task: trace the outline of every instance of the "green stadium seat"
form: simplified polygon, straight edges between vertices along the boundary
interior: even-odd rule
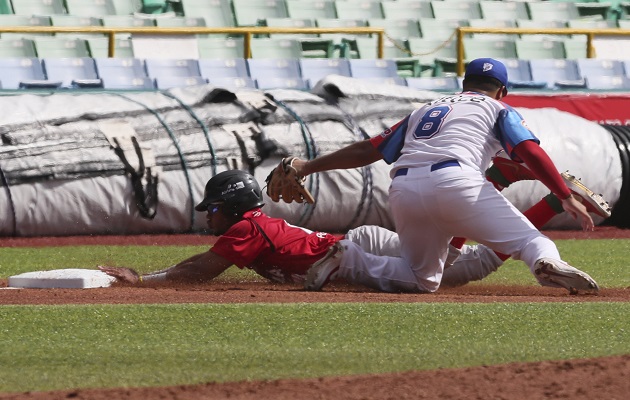
[[[34,38],[35,48],[38,58],[60,58],[91,57],[86,40],[81,38],[67,38],[53,37],[51,38]]]
[[[230,38],[216,37],[216,35],[205,37],[197,37],[197,43],[199,58],[220,59],[229,59],[244,58],[244,39],[241,37]]]
[[[428,38],[445,40],[456,37],[456,29],[459,27],[469,26],[468,19],[461,19],[463,20],[454,19],[422,18],[418,20],[421,32],[423,37]]]
[[[500,1],[482,0],[480,3],[481,14],[483,19],[498,20],[506,20],[529,19],[529,13],[525,2],[515,1]]]
[[[286,6],[284,0],[232,0],[236,26],[255,26],[259,24],[259,20],[263,20],[266,18],[287,18],[288,16]]]
[[[340,0],[334,2],[335,6],[337,18],[342,19],[359,19],[366,20],[374,18],[384,18],[383,12],[379,1],[360,0]]]
[[[445,41],[440,39],[424,38],[409,38],[407,45],[412,57],[418,60],[422,69],[421,76],[442,76],[446,74],[454,73],[457,61],[457,49],[455,40]]]
[[[69,15],[50,15],[52,27],[93,27],[102,26],[102,21],[100,18],[83,16]],[[99,33],[89,33],[71,32],[69,33],[56,33],[55,37],[74,38],[82,38],[103,36],[105,34]]]
[[[102,25],[108,27],[150,27],[155,26],[155,20],[152,18],[143,18],[137,17],[133,15],[110,15],[101,17]]]
[[[516,39],[515,41],[517,56],[521,59],[533,60],[534,59],[565,59],[564,45],[562,41],[558,40],[538,40]]]
[[[0,58],[14,57],[37,58],[37,53],[35,47],[34,41],[31,39],[0,39]]]
[[[116,10],[112,0],[64,0],[68,14],[77,16],[92,17],[101,17],[107,15],[116,15]]]
[[[11,2],[11,0],[0,0],[0,14],[14,14]]]
[[[384,28],[386,35],[395,40],[405,40],[410,37],[421,37],[420,29],[416,19],[368,19],[367,21],[369,26],[374,27]]]
[[[175,16],[173,17],[159,17],[154,19],[156,27],[205,27],[205,19],[201,17],[193,17]]]
[[[507,59],[517,58],[516,46],[514,40],[503,40],[494,38],[483,39],[478,37],[472,38],[465,38],[463,39],[464,45],[465,60],[469,61],[476,58],[489,57],[499,59],[509,58]]]
[[[384,1],[381,3],[383,12],[385,19],[412,19],[417,20],[421,18],[434,18],[433,10],[430,1],[426,0],[411,0],[407,1]]]
[[[468,20],[470,27],[483,28],[515,28],[517,23],[513,20],[491,20],[483,18],[481,19],[472,19]],[[519,35],[512,34],[490,33],[477,33],[470,36],[477,37],[483,39],[489,39],[493,38],[503,40],[509,39],[512,40],[516,39]]]
[[[334,47],[338,52],[339,57],[345,57],[349,58],[352,57],[348,45],[348,41],[358,37],[363,37],[370,36],[359,34],[335,33],[327,33],[323,34],[319,34],[320,38],[325,39],[332,40]],[[344,28],[367,27],[367,20],[341,19],[320,18],[316,20],[317,26],[323,28]]]
[[[527,20],[518,19],[516,22],[517,27],[521,28],[536,29],[547,28],[551,29],[562,28],[566,28],[567,21],[549,21],[531,20]],[[520,39],[531,40],[549,40],[551,39],[562,40],[568,37],[568,35],[559,35],[537,34],[522,34]]]
[[[301,44],[299,40],[295,39],[277,38],[279,39],[269,38],[253,38],[251,41],[251,57],[259,59],[267,58],[276,59],[298,59],[303,57]]]
[[[287,12],[288,17],[293,18],[305,19],[306,18],[315,20],[320,18],[331,19],[337,18],[334,1],[330,0],[307,1],[301,0],[286,0]]]
[[[51,26],[51,21],[49,16],[31,16],[7,14],[0,14],[0,26],[6,27],[13,26]],[[1,36],[4,39],[13,39],[51,36],[54,34],[42,33],[8,32],[10,33],[2,33]]]
[[[569,20],[567,24],[568,28],[581,29],[604,29],[617,28],[618,26],[617,21],[613,20],[607,20],[585,19],[581,19],[577,20]]]
[[[18,1],[12,1],[13,8],[15,15],[44,15],[67,14],[63,0],[20,0]]]
[[[558,2],[540,1],[542,2],[531,2],[527,3],[529,11],[530,19],[536,21],[561,21],[566,22],[570,20],[579,19],[580,15],[576,6],[575,3],[566,1]]]
[[[232,12],[230,0],[215,0],[211,1],[205,0],[183,0],[181,5],[184,16],[191,17],[201,17],[205,19],[207,27],[231,27],[235,26],[235,22],[233,12]]]
[[[294,28],[310,28],[315,27],[315,20],[308,18],[272,18],[270,17],[260,21],[262,25],[269,27]],[[295,34],[273,34],[274,38],[283,37],[295,38],[302,37],[318,37],[318,34],[301,34],[298,36]]]
[[[478,1],[449,1],[437,0],[439,1],[432,0],[431,5],[433,10],[434,18],[442,20],[446,19],[449,20],[456,20],[477,19],[482,17],[480,7]]]
[[[139,0],[112,0],[116,15],[131,15],[137,12],[141,11],[142,6],[142,2]]]
[[[575,36],[577,37],[563,39],[562,42],[564,49],[565,58],[574,60],[587,57],[587,42],[585,36]]]
[[[86,39],[90,56],[94,58],[104,58],[108,57],[109,47],[109,39],[102,37],[95,37]],[[127,38],[116,38],[114,45],[114,58],[134,58],[132,43],[131,39]]]

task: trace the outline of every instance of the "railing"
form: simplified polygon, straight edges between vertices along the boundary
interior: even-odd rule
[[[587,58],[595,58],[595,49],[593,45],[593,40],[595,36],[630,36],[630,30],[613,28],[607,29],[585,29],[563,28],[542,28],[538,29],[524,28],[487,28],[459,27],[457,30],[457,76],[463,76],[465,70],[464,65],[464,47],[463,40],[465,34],[469,34],[478,33],[482,34],[486,33],[495,34],[531,34],[554,35],[586,35],[587,39],[586,44]]]
[[[115,34],[126,33],[142,35],[187,35],[210,34],[228,34],[244,36],[244,58],[251,58],[251,43],[252,35],[271,34],[377,34],[377,58],[383,58],[384,50],[384,36],[385,32],[384,28],[368,27],[342,28],[292,28],[270,27],[180,27],[173,28],[155,27],[71,27],[31,26],[19,26],[9,27],[0,27],[0,33],[82,33],[107,34],[109,39],[108,46],[108,57],[115,57]]]

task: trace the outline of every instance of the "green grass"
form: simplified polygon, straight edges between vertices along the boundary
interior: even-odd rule
[[[370,373],[499,364],[515,361],[530,361],[630,354],[630,304],[586,303],[519,304],[355,304],[181,305],[0,306],[0,391],[9,392],[87,387],[156,386],[204,382]]]
[[[265,304],[222,305],[208,304],[145,305],[22,306],[0,306],[0,393],[89,387],[154,386],[220,381],[309,377],[487,365],[517,361],[534,361],[630,354],[630,305],[626,303],[572,303],[568,296],[567,303],[417,304]],[[163,268],[208,248],[203,246],[87,246],[46,248],[0,248],[0,277],[4,278],[21,272],[61,268],[94,268],[100,264],[132,267],[144,272]],[[604,287],[630,288],[630,240],[557,241],[564,259],[588,272]],[[520,262],[511,261],[488,278],[487,282],[504,284],[537,285],[527,268]],[[255,274],[231,268],[226,279],[254,280]]]

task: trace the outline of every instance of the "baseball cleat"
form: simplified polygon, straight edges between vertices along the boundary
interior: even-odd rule
[[[532,172],[524,165],[503,157],[496,157],[492,159],[493,163],[486,171],[486,178],[499,190],[506,188],[512,183],[523,180],[535,180],[536,178]]]
[[[604,218],[607,218],[611,216],[611,208],[601,195],[596,194],[585,186],[581,181],[567,172],[562,172],[561,175],[567,186],[571,191],[586,208],[588,212],[593,213]]]
[[[323,258],[314,263],[308,271],[304,285],[306,290],[313,291],[318,291],[329,282],[335,279],[338,273],[343,252],[343,246],[339,243],[337,243],[331,247]]]
[[[576,294],[581,290],[593,292],[598,292],[599,287],[595,281],[587,274],[577,269],[562,261],[549,258],[540,258],[535,265],[534,273],[538,281],[543,286],[566,288],[572,294]]]

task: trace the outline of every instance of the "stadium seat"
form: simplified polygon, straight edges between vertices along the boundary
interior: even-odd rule
[[[538,41],[523,39],[516,39],[515,42],[518,58],[531,60],[534,59],[564,59],[565,57],[563,41],[554,40],[536,40]]]
[[[530,19],[534,21],[560,21],[567,22],[571,20],[579,19],[580,17],[577,7],[574,2],[566,1],[561,2],[547,1],[536,1],[527,3]]]
[[[163,18],[156,18],[154,19],[156,27],[205,27],[205,19],[201,17],[165,17]]]
[[[196,86],[200,85],[204,85],[208,82],[205,79],[199,76],[162,76],[154,79],[155,85],[157,89],[168,89],[180,87]]]
[[[391,78],[398,77],[397,67],[395,61],[387,59],[349,59],[350,67],[350,72],[352,77],[357,78]]]
[[[458,20],[477,19],[482,17],[480,7],[478,2],[473,0],[467,1],[453,1],[431,0],[430,2],[433,10],[434,18],[441,20]]]
[[[112,0],[116,15],[131,15],[141,10],[141,3],[137,0]]]
[[[407,45],[412,57],[418,60],[422,69],[431,75],[436,76],[441,76],[445,73],[454,73],[457,60],[457,54],[456,41],[452,40],[447,42],[441,39],[432,39],[424,38],[408,38]]]
[[[261,78],[263,79],[268,78],[302,78],[298,59],[247,59],[246,61],[248,66],[249,76],[257,81]]]
[[[216,86],[225,88],[230,89],[237,89],[246,88],[255,89],[257,88],[256,83],[254,80],[248,77],[219,77],[217,78],[208,79],[208,83]]]
[[[406,86],[406,79],[397,75],[396,77],[373,77],[357,78],[362,81],[382,85],[387,85]]]
[[[483,19],[472,19],[468,20],[470,27],[483,28],[512,28],[516,27],[516,22],[513,20],[493,20],[487,19],[481,18]],[[473,37],[483,39],[514,40],[519,36],[514,34],[492,33],[475,33],[470,36]]]
[[[416,19],[367,19],[368,26],[373,27],[383,28],[388,37],[396,40],[403,41],[410,37],[421,37],[420,29]]]
[[[567,23],[567,27],[575,29],[604,29],[617,28],[618,26],[617,21],[613,20],[606,20],[584,19],[577,20],[569,20]]]
[[[272,58],[283,59],[292,58],[297,59],[302,57],[302,47],[300,41],[294,39],[280,38],[276,39],[272,38],[255,38],[250,41],[251,58]]]
[[[359,37],[364,37],[367,35],[340,33],[326,33],[324,34],[320,34],[320,38],[325,39],[332,40],[335,47],[339,52],[339,57],[346,58],[351,57],[350,51],[347,44],[347,40]],[[363,27],[367,26],[367,20],[353,19],[336,19],[320,18],[316,20],[317,26],[321,28],[348,28]]]
[[[57,88],[61,86],[61,81],[55,81],[47,80],[41,62],[36,58],[0,58],[0,75],[3,89],[36,88]]]
[[[244,51],[244,40],[242,37],[228,38],[216,37],[213,35],[206,37],[197,37],[197,46],[200,59],[207,58],[227,59],[242,58],[245,56]]]
[[[100,18],[83,16],[67,15],[52,15],[50,17],[52,26],[57,27],[89,27],[102,26],[102,22]],[[62,33],[56,33],[54,37],[61,38],[84,38],[104,36],[103,34],[72,32],[66,32]]]
[[[77,16],[90,17],[101,17],[107,15],[116,15],[116,10],[112,0],[64,0],[66,8],[68,14]]]
[[[151,18],[140,18],[136,16],[132,15],[108,15],[101,17],[101,19],[103,26],[110,27],[146,27],[155,26],[155,20]]]
[[[14,14],[12,6],[10,0],[0,0],[0,14]]]
[[[443,41],[450,39],[455,39],[455,33],[457,28],[460,27],[469,26],[468,19],[461,20],[455,19],[422,18],[418,20],[421,32],[423,38],[440,39]]]
[[[334,3],[338,20],[339,19],[357,19],[366,20],[376,18],[384,18],[383,12],[379,1],[361,0],[351,1],[339,0]]]
[[[64,38],[53,37],[49,38],[33,38],[37,55],[40,59],[47,58],[65,58],[63,57],[74,58],[89,57],[91,56],[85,39],[77,38]]]
[[[611,77],[618,76],[622,77],[626,75],[625,72],[623,62],[619,60],[609,60],[593,58],[582,58],[576,60],[579,76],[586,78],[592,78],[606,76]]]
[[[514,40],[504,39],[488,39],[475,37],[473,38],[468,38],[464,37],[463,39],[465,58],[466,60],[470,60],[483,57],[502,58],[517,58],[516,47]]]
[[[417,20],[421,18],[434,18],[433,10],[429,1],[425,0],[407,0],[405,1],[383,1],[381,4],[385,19],[394,19],[392,20],[408,19]]]
[[[585,78],[586,82],[586,88],[594,90],[623,90],[627,91],[630,87],[630,78],[623,76],[594,76]]]
[[[517,19],[516,22],[517,27],[521,28],[536,29],[547,29],[566,28],[568,22],[564,21],[544,21],[523,19]],[[534,34],[522,34],[520,38],[527,40],[563,40],[567,38],[567,35]]]
[[[286,4],[288,15],[288,17],[302,19],[306,18],[315,20],[320,18],[329,19],[333,19],[337,18],[334,1],[330,0],[307,1],[301,0],[286,0]]]
[[[425,90],[436,91],[456,91],[460,89],[459,84],[458,78],[453,76],[451,77],[411,77],[406,79],[407,86],[412,88]]]
[[[201,78],[198,61],[193,59],[145,59],[145,66],[147,74],[150,78],[156,79],[156,86],[159,88],[163,88],[171,84],[179,83],[186,86],[186,81],[168,81],[168,78],[175,77],[192,78],[197,77]]]
[[[351,76],[349,63],[347,59],[339,58],[341,59],[311,59],[303,58],[299,60],[302,79],[306,79],[310,87],[314,87],[318,81],[329,75],[337,75],[349,77]]]
[[[201,17],[205,19],[207,27],[231,27],[235,26],[234,16],[231,8],[231,4],[230,0],[215,0],[211,1],[205,0],[186,0],[181,2],[183,14],[188,17]]]
[[[51,21],[49,16],[36,16],[16,15],[10,14],[8,15],[0,14],[0,26],[6,27],[15,26],[51,26]],[[10,32],[9,32],[0,35],[3,39],[15,39],[51,36],[53,34],[43,33]]]
[[[284,0],[232,0],[235,20],[237,26],[254,26],[258,25],[258,21],[267,18],[287,18],[288,16],[286,6]]]
[[[109,39],[102,37],[94,37],[85,39],[87,43],[90,57],[95,58],[109,57]],[[131,39],[127,38],[115,38],[114,51],[114,58],[132,58],[134,57]]]
[[[529,19],[529,13],[525,2],[517,1],[501,1],[483,0],[479,2],[482,18],[492,20],[506,20]]]
[[[34,41],[30,39],[0,39],[0,58],[5,57],[25,57],[29,58],[38,57],[35,49]]]
[[[79,58],[42,58],[42,64],[46,75],[49,80],[58,81],[62,81],[62,87],[83,88],[103,88],[102,80],[98,77],[93,59],[89,57],[81,57]]]
[[[243,78],[249,78],[246,60],[242,58],[237,58],[233,59],[198,59],[200,75],[212,83],[212,80],[216,78],[224,78],[228,77],[232,78],[236,77]]]
[[[586,37],[582,36],[573,36],[575,37],[565,39],[561,41],[564,49],[564,57],[567,59],[575,59],[585,58],[588,56],[587,51],[587,44]]]
[[[103,82],[103,87],[107,89],[154,89],[152,80],[148,78],[144,63],[142,60],[131,58],[122,59],[120,58],[94,58],[95,66],[98,76]]]
[[[543,81],[534,81],[532,77],[530,65],[529,61],[520,59],[512,58],[514,59],[499,59],[499,61],[503,62],[508,72],[508,89],[515,88],[542,89],[547,87],[547,83]]]
[[[579,74],[577,64],[574,60],[554,59],[531,59],[530,64],[533,81],[547,82],[547,88],[551,89],[570,88],[585,88],[586,84],[584,80]]]
[[[14,0],[12,3],[14,14],[19,15],[45,15],[68,14],[64,6],[64,0]]]
[[[296,28],[308,28],[315,27],[315,21],[310,18],[266,18],[259,21],[262,25],[269,27]],[[273,34],[273,38],[284,38],[297,39],[307,37],[317,37],[317,34],[300,34],[298,37],[294,34]]]
[[[262,90],[273,89],[284,89],[305,90],[309,89],[307,82],[303,79],[299,77],[287,77],[283,78],[273,77],[258,77],[256,81],[257,88]]]

